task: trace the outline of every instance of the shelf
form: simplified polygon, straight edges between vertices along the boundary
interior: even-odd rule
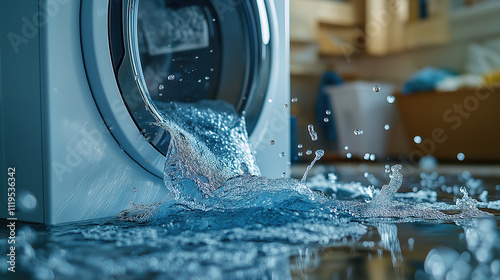
[[[339,26],[353,26],[361,24],[364,22],[364,15],[361,3],[364,1],[357,0],[353,0],[349,2],[342,2],[318,0],[291,0],[290,5],[290,19],[291,41],[304,42],[316,42],[318,38],[318,22],[321,22]]]
[[[496,34],[500,34],[500,17],[498,16],[500,13],[500,1],[490,1],[479,3],[471,7],[466,7],[450,11],[449,18],[451,29],[451,33],[452,41],[458,41],[472,39]]]

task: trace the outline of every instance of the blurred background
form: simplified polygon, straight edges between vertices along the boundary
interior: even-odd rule
[[[500,163],[499,131],[500,121],[500,91],[497,86],[500,78],[500,0],[290,0],[291,44],[291,65],[292,163],[305,164],[313,160],[315,149],[324,149],[326,154],[321,162],[370,163],[393,161],[422,167],[433,166],[436,162],[454,165],[472,164],[490,175],[500,170],[490,168]],[[311,123],[319,136],[317,141],[312,141],[307,128]]]

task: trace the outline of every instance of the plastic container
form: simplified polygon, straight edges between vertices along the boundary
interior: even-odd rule
[[[376,84],[370,82],[356,81],[337,86],[333,86],[327,89],[331,97],[332,106],[339,137],[340,153],[345,155],[350,152],[353,157],[357,157],[364,158],[366,153],[375,154],[375,159],[380,159],[399,154],[408,146],[403,143],[398,143],[392,140],[404,135],[399,120],[397,111],[395,104],[388,102],[388,96],[392,97],[394,86],[389,84]],[[355,130],[361,130],[364,132],[360,135],[355,135]],[[380,88],[378,93],[373,89],[376,85]],[[350,148],[345,150],[346,145]],[[404,144],[401,148],[399,144]]]

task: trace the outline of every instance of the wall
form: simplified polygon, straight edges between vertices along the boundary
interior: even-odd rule
[[[462,72],[466,59],[467,48],[472,43],[480,43],[490,40],[500,38],[500,1],[494,1],[485,3],[472,8],[464,8],[450,13],[450,21],[451,43],[446,45],[434,47],[429,47],[406,51],[396,54],[379,57],[364,55],[351,57],[350,60],[343,57],[328,59],[328,63],[335,65],[335,69],[342,73],[351,72],[355,72],[362,78],[367,79],[384,80],[389,82],[402,83],[413,73],[422,68],[428,65],[432,65],[451,69]]]

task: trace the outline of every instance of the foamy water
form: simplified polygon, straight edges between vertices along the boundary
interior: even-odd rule
[[[429,242],[426,230],[400,231],[407,224],[447,227],[456,224],[452,230],[463,229],[465,243],[460,248],[444,247],[429,248],[427,259],[420,259],[421,267],[414,273],[426,279],[467,279],[474,276],[492,279],[500,275],[500,262],[498,258],[500,239],[491,215],[477,207],[496,209],[498,201],[477,201],[467,191],[480,192],[480,185],[470,177],[457,190],[458,196],[453,204],[437,201],[438,194],[450,190],[439,183],[440,177],[422,176],[421,188],[405,193],[398,193],[404,181],[400,165],[391,166],[388,180],[365,173],[365,178],[377,186],[367,186],[359,182],[340,182],[335,173],[320,173],[307,180],[307,173],[302,179],[270,179],[261,176],[249,143],[244,119],[223,103],[210,101],[197,104],[164,104],[165,119],[161,125],[170,132],[172,141],[166,158],[164,182],[171,195],[158,202],[146,205],[132,203],[130,208],[118,214],[117,218],[50,227],[38,226],[24,226],[18,232],[18,279],[127,279],[241,279],[287,279],[293,276],[305,278],[311,268],[318,267],[330,248],[349,248],[365,255],[367,262],[384,259],[384,252],[388,252],[395,276],[402,277],[410,251]],[[364,275],[350,263],[337,278],[361,279]],[[401,240],[399,235],[413,233],[411,240]],[[314,162],[320,160],[322,152],[317,150]],[[0,267],[3,274],[6,263],[3,258]],[[7,242],[1,242],[1,248],[7,248]],[[460,235],[454,231],[449,237]]]
[[[477,203],[473,203],[466,192],[458,207],[461,213],[456,215],[448,215],[422,204],[411,205],[394,201],[394,196],[403,183],[402,165],[393,165],[390,170],[390,183],[383,185],[377,195],[365,203],[357,201],[335,201],[314,193],[306,184],[307,175],[311,168],[324,154],[324,150],[317,150],[314,159],[305,171],[303,178],[299,181],[292,179],[272,179],[261,177],[252,152],[245,126],[245,120],[233,111],[232,107],[222,101],[203,101],[197,104],[179,103],[166,103],[159,109],[164,111],[164,119],[161,124],[171,135],[170,147],[166,159],[164,177],[165,186],[171,191],[173,199],[151,205],[131,215],[126,211],[120,215],[124,218],[133,222],[135,214],[140,221],[149,218],[156,219],[167,213],[173,204],[184,204],[192,209],[209,210],[231,210],[257,207],[303,211],[319,209],[326,213],[344,214],[358,218],[390,217],[395,218],[420,218],[434,220],[451,220],[469,217],[485,217],[491,215],[477,209]],[[313,141],[318,138],[311,124],[308,129]]]

